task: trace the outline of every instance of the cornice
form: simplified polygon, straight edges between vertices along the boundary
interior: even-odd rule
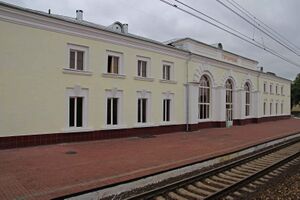
[[[168,47],[167,45],[157,43],[136,38],[129,35],[120,34],[105,30],[95,28],[84,24],[74,23],[53,17],[51,15],[47,16],[43,14],[39,15],[39,14],[7,7],[0,5],[0,20],[16,24],[49,31],[90,39],[97,40],[123,46],[135,48],[154,52],[164,54],[166,55],[183,59],[186,59],[189,53],[189,52],[172,47]]]

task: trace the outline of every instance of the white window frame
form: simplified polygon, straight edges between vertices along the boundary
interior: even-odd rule
[[[161,109],[162,113],[161,123],[162,125],[167,124],[171,124],[175,123],[174,120],[174,93],[167,91],[169,92],[163,92],[162,95],[162,102],[161,106],[162,105]],[[164,101],[165,99],[169,99],[170,101],[170,120],[168,121],[164,121],[163,116],[164,118]]]
[[[281,95],[284,96],[284,86],[281,86]]]
[[[162,61],[161,70],[161,78],[160,82],[163,83],[168,83],[175,84],[177,83],[175,79],[175,67],[174,62],[166,61]],[[170,80],[166,79],[163,77],[164,73],[164,65],[169,65],[170,67]]]
[[[136,76],[140,78],[150,78],[151,76],[151,59],[149,57],[137,56],[136,61],[137,69],[136,67],[137,72],[136,70]],[[138,70],[139,66],[138,65],[138,61],[142,61],[146,62],[146,76],[144,77],[140,75],[138,75]]]
[[[247,82],[244,87],[245,87],[247,83],[249,87],[249,91],[245,90],[245,109],[244,107],[245,111],[245,117],[247,118],[251,117],[252,113],[251,112],[251,105],[252,101],[251,94],[251,84],[248,82]],[[247,104],[247,93],[249,96],[249,101]],[[249,114],[247,115],[246,111],[247,109],[248,107]]]
[[[90,130],[86,127],[88,127],[88,100],[89,102],[88,95],[88,89],[86,88],[81,88],[81,87],[77,85],[73,87],[71,87],[66,89],[66,102],[65,104],[67,109],[66,116],[66,122],[64,131],[71,131],[86,130]],[[70,97],[83,97],[83,103],[82,122],[82,127],[70,127],[69,124],[69,111],[70,113],[69,106],[69,101]]]
[[[198,116],[197,119],[198,117],[198,122],[201,122],[210,121],[212,117],[212,111],[211,113],[212,107],[212,89],[211,84],[210,77],[209,77],[206,75],[202,75],[200,78],[201,81],[202,76],[207,76],[205,77],[209,80],[208,81],[209,86],[207,87],[199,85],[198,89],[197,104],[198,105],[197,112]],[[210,90],[209,91],[209,101],[208,103],[200,102],[199,101],[200,92],[201,88],[206,89]],[[200,119],[200,105],[205,105],[209,107],[208,112],[208,116],[209,116],[208,118]]]
[[[121,78],[125,76],[124,72],[124,68],[123,53],[110,50],[106,50],[106,58],[104,70],[103,75],[105,77],[117,78]],[[114,56],[119,58],[118,67],[118,73],[109,73],[108,70],[108,57],[110,56]]]
[[[105,100],[104,98],[105,104],[105,110],[104,117],[105,121],[104,122],[104,126],[102,126],[106,129],[114,129],[123,128],[127,127],[123,124],[123,90],[120,90],[116,88],[112,88],[114,89],[106,89],[105,92]],[[117,116],[118,114],[117,119],[118,123],[116,124],[107,124],[107,99],[109,98],[118,98],[118,105],[117,112],[118,110]]]
[[[266,116],[267,114],[267,101],[264,101],[263,106],[263,115]]]
[[[136,106],[135,105],[136,109],[136,121],[135,119],[136,123],[135,126],[138,127],[152,126],[151,113],[152,102],[151,101],[151,93],[150,91],[142,90],[141,91],[137,91]],[[146,112],[146,122],[138,122],[138,99],[141,99],[139,98],[143,98],[147,99]]]
[[[271,82],[269,87],[270,91],[270,94],[274,94],[273,91],[273,84]]]
[[[268,91],[268,86],[267,82],[264,82],[264,86],[263,84],[264,89],[263,87],[264,93],[268,93],[267,89]]]
[[[91,72],[89,70],[89,47],[81,45],[69,44],[68,42],[67,47],[67,67],[64,68],[64,73],[83,74],[87,74],[88,76]],[[75,65],[75,67],[75,69],[70,68],[70,54],[71,50],[80,51],[84,52],[83,59],[83,70],[77,70]],[[76,59],[76,55],[75,57],[75,64],[76,66],[77,64]]]

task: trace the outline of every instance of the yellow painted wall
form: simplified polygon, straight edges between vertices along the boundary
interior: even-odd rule
[[[103,128],[105,124],[105,89],[117,88],[123,90],[123,99],[124,105],[123,112],[125,123],[128,127],[133,127],[136,123],[136,91],[145,89],[152,92],[152,104],[151,121],[153,125],[159,125],[162,120],[162,113],[161,109],[163,92],[169,91],[175,93],[175,117],[174,121],[178,124],[185,124],[184,105],[184,89],[185,75],[185,61],[180,59],[147,51],[107,43],[98,41],[75,37],[53,32],[36,29],[4,22],[0,22],[0,42],[1,46],[0,53],[0,58],[1,62],[0,69],[0,136],[48,133],[62,132],[66,127],[67,113],[65,92],[67,87],[72,87],[76,85],[89,89],[88,108],[88,127],[94,130],[98,130]],[[63,73],[63,68],[67,68],[68,58],[67,43],[89,46],[89,70],[92,71],[92,75],[88,76]],[[127,75],[125,79],[106,78],[101,75],[105,71],[106,55],[106,50],[112,50],[124,53],[124,73]],[[151,57],[151,76],[156,80],[149,82],[134,80],[136,73],[136,55]],[[176,84],[159,83],[162,76],[162,60],[174,62]]]

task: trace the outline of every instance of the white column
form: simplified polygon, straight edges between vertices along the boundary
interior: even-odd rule
[[[188,86],[188,100],[189,104],[188,113],[188,124],[197,124],[198,122],[198,101],[199,85],[196,83],[188,83],[187,88]]]
[[[212,88],[212,121],[225,121],[226,119],[226,95],[225,88],[222,86],[219,86]]]
[[[250,107],[251,111],[250,109],[251,115],[255,118],[259,118],[263,116],[262,106],[262,102],[263,102],[261,98],[262,98],[262,96],[259,91],[253,91],[252,93],[251,91],[251,96],[250,98],[251,102]]]
[[[244,119],[245,117],[245,102],[246,98],[245,100],[246,93],[243,89],[239,89],[235,91],[236,95],[235,94],[236,98],[236,103],[235,101],[233,107],[234,111],[234,119]]]

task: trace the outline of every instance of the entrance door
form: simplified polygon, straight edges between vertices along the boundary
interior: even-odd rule
[[[226,82],[226,126],[229,127],[233,125],[233,85],[231,80],[229,78]]]

